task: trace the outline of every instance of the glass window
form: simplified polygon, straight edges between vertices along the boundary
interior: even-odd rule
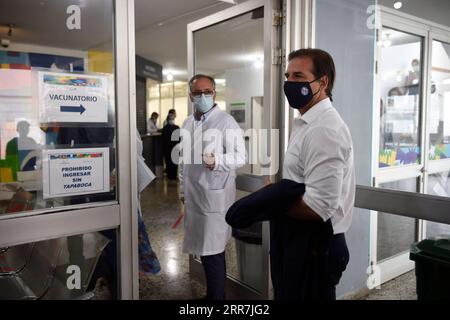
[[[148,120],[153,112],[156,112],[159,116],[156,123],[158,128],[161,128],[161,120],[160,99],[160,87],[158,82],[150,79],[147,79],[148,98],[147,105],[147,116]]]
[[[377,260],[380,261],[404,252],[409,249],[410,245],[415,241],[415,219],[382,212],[378,212],[378,225]],[[417,179],[413,178],[398,181],[380,184],[380,188],[402,191],[417,192]]]
[[[90,233],[24,244],[8,247],[0,248],[0,300],[20,300],[24,299],[61,300],[87,298],[98,300],[105,300],[118,296],[114,286],[110,285],[108,291],[99,285],[105,281],[96,282],[99,278],[98,271],[94,272],[99,264],[106,263],[102,258],[102,252],[114,253],[116,244],[109,237],[116,230]],[[116,275],[108,274],[108,281],[114,281]]]
[[[422,38],[417,36],[387,28],[382,28],[378,44],[381,48],[381,54],[379,66],[380,78],[380,124],[379,167],[387,167],[420,163],[421,148],[420,141],[420,126],[419,117],[420,113],[421,69]]]
[[[73,1],[69,3],[55,0],[41,1],[19,1],[1,3],[0,25],[10,24],[8,34],[10,46],[0,48],[0,214],[12,213],[116,199],[115,186],[115,101],[113,35],[113,0],[91,1]]]
[[[428,116],[429,139],[430,141],[429,160],[437,160],[450,158],[450,45],[439,41],[433,41],[432,48],[431,83],[431,92]]]
[[[428,184],[427,193],[433,195],[441,196],[446,197],[450,197],[450,171],[445,171],[439,173],[428,175]],[[426,222],[426,234],[427,238],[435,236],[445,235],[450,236],[450,225],[432,222]]]
[[[168,113],[169,109],[176,109],[175,125],[181,126],[186,118],[188,117],[188,100],[189,102],[188,83],[185,81],[179,81],[162,83],[158,83],[155,81],[151,81],[148,85],[149,90],[148,107],[148,116],[153,112],[157,112],[159,116],[157,123],[158,127],[162,128],[164,126]]]

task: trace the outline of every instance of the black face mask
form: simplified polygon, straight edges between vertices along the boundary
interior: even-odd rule
[[[318,78],[310,82],[299,82],[285,81],[284,86],[284,92],[288,100],[291,107],[296,109],[300,109],[304,107],[309,104],[312,99],[316,94],[320,92],[320,88],[316,93],[312,93],[312,90],[310,84],[318,80]]]

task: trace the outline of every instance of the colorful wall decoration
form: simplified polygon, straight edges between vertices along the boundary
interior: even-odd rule
[[[441,144],[433,146],[432,145],[429,155],[429,160],[433,160],[448,159],[450,158],[450,144]]]
[[[84,71],[84,58],[75,57],[61,56],[49,54],[30,53],[24,52],[4,51],[0,51],[0,68],[9,69],[31,69],[31,67],[35,67],[50,68],[53,66],[59,69],[70,71],[70,64],[72,64],[74,71]]]
[[[418,164],[420,161],[420,147],[403,147],[405,148],[389,149],[381,149],[379,155],[379,168],[396,166],[410,164]]]

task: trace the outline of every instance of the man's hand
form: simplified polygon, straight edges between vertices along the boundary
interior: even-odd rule
[[[215,167],[215,159],[214,154],[203,154],[203,162],[206,168],[213,170]]]
[[[185,200],[184,197],[180,197],[180,201],[181,201],[183,205]]]

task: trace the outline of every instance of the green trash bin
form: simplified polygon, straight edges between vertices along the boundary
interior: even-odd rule
[[[450,236],[445,237],[436,237],[424,240],[420,242],[411,245],[410,258],[411,260],[415,261],[416,287],[418,300],[450,300]]]

